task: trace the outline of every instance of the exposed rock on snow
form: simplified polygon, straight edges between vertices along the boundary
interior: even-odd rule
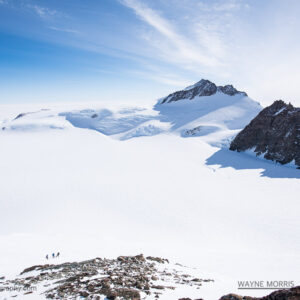
[[[26,115],[25,113],[21,113],[17,115],[14,120],[16,120]]]
[[[55,265],[41,265],[33,266],[22,271],[19,277],[15,279],[6,281],[2,283],[2,291],[8,290],[12,287],[24,287],[32,293],[36,293],[50,299],[76,299],[80,297],[92,299],[103,299],[104,295],[107,299],[139,299],[151,296],[157,298],[164,292],[174,290],[179,286],[185,285],[198,290],[203,284],[214,280],[196,278],[181,271],[173,265],[169,265],[169,260],[162,258],[150,256],[146,258],[141,254],[136,256],[120,256],[116,259],[107,259],[97,258],[90,260],[79,262],[66,263]]]
[[[42,110],[32,112],[20,113],[13,119],[16,120],[21,118],[27,115],[31,114],[40,113],[38,112],[48,111],[48,109],[40,109]]]
[[[218,92],[231,96],[233,96],[239,94],[243,96],[247,96],[246,92],[241,92],[237,90],[231,85],[220,86],[216,86],[215,84],[208,80],[203,79],[201,80],[195,84],[185,89],[171,94],[161,100],[161,103],[168,103],[184,99],[188,99],[191,100],[198,96],[198,97],[209,96],[216,94]]]
[[[232,142],[229,150],[244,151],[252,148],[257,155],[264,155],[264,158],[278,162],[282,164],[286,164],[294,161],[297,166],[300,167],[300,108],[294,108],[291,104],[287,104],[281,100],[277,100],[270,106],[261,111],[236,137]]]
[[[183,131],[182,135],[183,137],[198,136],[202,136],[207,135],[211,133],[215,132],[222,129],[216,126],[206,126],[200,125],[202,126],[198,126],[192,129],[187,130]]]
[[[224,296],[219,299],[222,300],[299,300],[300,298],[300,286],[298,286],[288,289],[287,289],[275,291],[268,295],[263,297],[258,297],[242,296],[234,294],[229,294]]]
[[[77,299],[82,298],[102,300],[107,299],[111,300],[118,299],[138,300],[143,299],[157,299],[164,294],[183,286],[198,290],[200,295],[201,285],[215,282],[211,279],[203,279],[187,274],[186,270],[178,269],[179,264],[171,265],[167,259],[149,256],[145,258],[142,254],[134,256],[120,256],[116,259],[107,259],[97,258],[80,262],[74,262],[70,263],[38,265],[27,268],[15,279],[3,281],[1,284],[0,293],[9,290],[14,292],[10,296],[15,297],[30,294],[35,294],[41,298],[56,299]],[[221,297],[219,300],[300,300],[300,285],[289,289],[277,290],[266,296],[260,297],[241,296],[236,294],[229,294]],[[168,299],[189,300],[193,300],[189,297],[181,298],[169,295]],[[204,300],[200,297],[198,297],[194,300]],[[5,280],[2,276],[0,279]]]

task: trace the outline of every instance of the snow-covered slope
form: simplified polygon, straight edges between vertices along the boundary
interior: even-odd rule
[[[300,253],[299,232],[299,170],[258,160],[253,157],[212,146],[243,127],[260,106],[246,96],[217,94],[163,104],[159,103],[154,107],[136,108],[115,104],[66,105],[0,106],[1,129],[0,166],[1,187],[0,192],[0,276],[14,276],[30,265],[47,263],[44,255],[60,251],[59,262],[88,259],[97,257],[144,254],[169,258],[173,262],[195,267],[200,278],[213,278],[215,282],[198,290],[197,294],[179,296],[212,300],[219,299],[221,295],[237,291],[237,280],[292,280],[299,284]],[[265,295],[266,291],[248,291],[248,295]],[[199,137],[186,139],[185,135]],[[21,113],[30,112],[15,119]],[[159,299],[173,299],[167,296]],[[191,134],[183,132],[192,130]]]
[[[218,87],[209,81],[203,80],[182,91],[177,92],[159,100],[153,108],[129,107],[114,107],[109,109],[105,107],[98,109],[88,109],[59,112],[51,112],[47,110],[43,110],[19,114],[17,117],[1,125],[6,130],[33,130],[49,128],[60,129],[68,126],[62,124],[62,118],[58,121],[54,121],[53,116],[57,115],[64,118],[74,126],[81,128],[92,129],[117,139],[124,140],[136,137],[156,135],[162,133],[171,133],[180,135],[184,137],[198,136],[205,137],[206,141],[215,144],[221,143],[225,140],[232,137],[255,117],[262,108],[259,104],[248,97],[246,93],[237,91],[233,86]],[[173,99],[175,94],[176,100]]]
[[[159,111],[160,121],[167,122],[171,125],[171,131],[179,134],[184,137],[199,136],[206,137],[206,141],[214,143],[220,142],[225,138],[231,137],[244,127],[262,108],[259,103],[242,94],[237,94],[232,96],[219,92],[210,96],[195,96],[192,100],[184,98],[175,102],[165,103],[162,104],[162,100],[157,104],[155,106],[155,110]]]

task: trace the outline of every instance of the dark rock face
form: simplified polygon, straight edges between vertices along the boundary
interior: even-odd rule
[[[251,297],[247,296],[242,296],[235,294],[230,294],[226,295],[220,298],[220,300],[258,300],[258,298]]]
[[[164,103],[168,103],[176,101],[183,99],[187,99],[191,100],[197,96],[199,97],[204,96],[210,96],[215,94],[218,92],[229,95],[229,96],[233,96],[237,94],[240,94],[244,96],[248,96],[245,92],[241,92],[235,89],[232,85],[220,86],[216,86],[215,84],[208,80],[203,79],[198,82],[192,86],[180,91],[171,94],[162,100],[162,104]]]
[[[264,158],[285,164],[295,160],[296,165],[300,167],[300,108],[294,108],[291,104],[287,104],[281,100],[276,100],[271,106],[267,107],[258,114],[236,137],[232,142],[229,149],[238,152],[254,148],[254,152],[258,155],[264,154]]]
[[[237,90],[231,85],[226,85],[224,86],[220,86],[218,87],[218,91],[228,95],[233,96],[237,94],[244,94],[246,96],[248,95],[244,92],[241,92]]]
[[[282,290],[276,291],[267,296],[261,298],[260,300],[299,300],[300,298],[300,286],[299,286],[286,290]]]
[[[224,296],[219,299],[222,300],[300,300],[300,286],[299,286],[288,289],[275,291],[270,294],[267,296],[257,298],[253,297],[236,295],[237,294],[229,294]]]

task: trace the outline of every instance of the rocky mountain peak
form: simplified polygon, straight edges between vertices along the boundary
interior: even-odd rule
[[[217,92],[232,96],[239,94],[243,96],[247,96],[246,92],[241,92],[234,88],[232,85],[218,86],[214,83],[210,81],[205,79],[202,79],[196,83],[195,84],[188,87],[183,90],[173,93],[164,98],[161,102],[161,104],[166,103],[168,103],[180,100],[192,100],[196,97],[210,96],[216,94]]]
[[[218,91],[219,91],[225,94],[232,96],[238,94],[244,94],[246,96],[248,95],[244,92],[241,92],[236,89],[231,85],[226,85],[224,86],[220,86],[218,87]]]
[[[197,88],[201,90],[211,90],[209,89],[216,90],[217,88],[217,87],[214,83],[210,81],[205,79],[202,79],[193,85],[186,88],[185,90],[189,90]]]
[[[230,146],[230,150],[239,151],[244,151],[252,148],[257,155],[264,155],[264,158],[284,164],[294,161],[296,165],[300,167],[300,108],[296,108],[291,104],[287,104],[281,100],[277,100],[271,105],[260,112],[236,137],[232,142]]]

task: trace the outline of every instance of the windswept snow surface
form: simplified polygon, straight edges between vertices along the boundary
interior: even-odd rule
[[[0,166],[1,181],[0,198],[0,276],[15,276],[24,268],[32,265],[46,263],[45,255],[59,251],[61,255],[60,262],[100,257],[141,254],[159,256],[196,268],[198,276],[215,279],[215,283],[201,288],[194,294],[179,295],[187,297],[214,300],[227,293],[233,292],[251,295],[264,295],[269,293],[265,290],[237,291],[238,280],[292,280],[298,285],[300,267],[299,170],[259,161],[259,168],[223,166],[211,159],[222,150],[215,146],[223,143],[245,125],[261,107],[246,97],[238,99],[234,97],[216,100],[219,105],[207,99],[187,103],[183,101],[146,108],[135,108],[113,105],[70,105],[0,106],[1,129]],[[239,153],[229,151],[220,155],[242,166],[249,166],[255,158]],[[204,133],[188,138],[186,131],[200,126],[207,127]],[[281,173],[281,178],[260,175],[271,166]],[[31,112],[16,119],[17,114]],[[175,299],[166,295],[160,299]]]
[[[110,109],[104,108],[96,110],[88,109],[60,113],[60,116],[65,116],[70,123],[77,127],[91,129],[95,130],[103,134],[122,140],[130,139],[135,137],[156,135],[162,133],[169,133],[178,134],[188,138],[190,131],[197,127],[198,131],[197,136],[206,136],[208,141],[214,142],[221,141],[223,136],[231,136],[248,124],[251,119],[254,118],[261,109],[259,104],[248,97],[238,94],[234,96],[229,96],[219,92],[214,95],[203,97],[196,97],[192,100],[184,99],[174,102],[161,104],[161,100],[154,106],[154,110],[150,109],[136,108],[117,108]]]

